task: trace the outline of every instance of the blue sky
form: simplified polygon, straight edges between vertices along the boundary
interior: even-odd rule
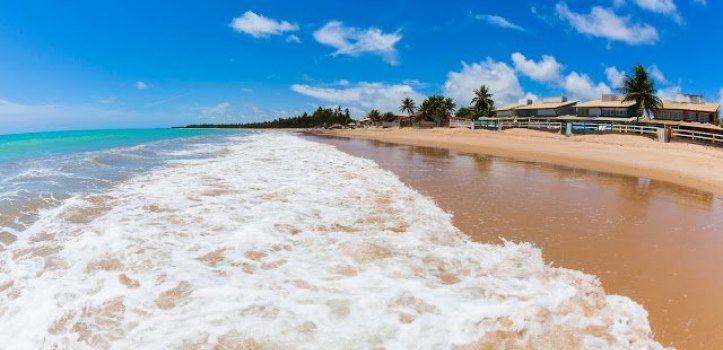
[[[680,0],[450,1],[438,2],[406,1],[205,1],[83,1],[0,0],[0,133],[63,129],[141,127],[160,127],[199,122],[237,122],[262,120],[292,115],[320,106],[343,105],[359,116],[372,107],[396,111],[399,99],[408,95],[420,100],[427,94],[442,93],[454,97],[459,105],[468,104],[472,88],[488,83],[499,105],[522,99],[560,95],[587,100],[614,89],[621,74],[638,62],[650,68],[665,99],[682,92],[705,95],[710,102],[723,99],[723,73],[720,62],[723,31],[718,23],[723,7],[719,0]]]

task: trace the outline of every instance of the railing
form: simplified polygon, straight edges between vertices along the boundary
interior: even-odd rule
[[[526,128],[542,130],[552,130],[557,131],[563,128],[563,123],[559,122],[545,121],[540,121],[526,120],[528,121],[511,122],[507,122],[503,124],[503,128],[506,127],[513,128],[517,127],[518,128]]]
[[[648,126],[642,126],[622,124],[616,124],[611,126],[614,132],[628,134],[652,135],[657,135],[658,127]]]
[[[696,142],[703,142],[717,144],[723,144],[723,134],[706,132],[676,128],[672,130],[672,137],[677,138],[685,139]]]
[[[664,136],[666,131],[660,127],[640,125],[621,124],[606,122],[573,122],[571,124],[573,134],[578,133],[616,133],[641,135],[668,140]],[[536,120],[480,120],[476,121],[466,120],[450,120],[450,127],[483,128],[505,129],[508,128],[524,128],[555,131],[565,130],[567,122]],[[670,137],[683,141],[705,143],[711,143],[715,145],[723,145],[723,133],[719,133],[699,131],[678,127],[670,129]]]
[[[459,120],[454,119],[450,120],[450,126],[451,128],[460,127],[472,128],[475,122],[476,121],[468,120]]]

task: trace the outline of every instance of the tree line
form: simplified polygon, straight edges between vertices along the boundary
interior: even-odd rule
[[[346,125],[354,122],[350,115],[348,108],[342,110],[341,106],[334,108],[324,108],[320,107],[310,115],[306,112],[299,116],[286,118],[279,118],[269,121],[245,123],[227,124],[194,124],[186,126],[186,128],[246,128],[253,129],[276,128],[309,128],[330,126],[335,124]]]

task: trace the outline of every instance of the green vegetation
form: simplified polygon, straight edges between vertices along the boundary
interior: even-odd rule
[[[655,89],[654,82],[649,78],[646,69],[640,64],[634,67],[632,75],[625,75],[622,85],[618,90],[625,94],[623,101],[635,101],[637,108],[637,122],[646,112],[655,113],[662,105],[662,101],[656,95],[657,90]]]
[[[411,117],[415,112],[417,108],[417,107],[413,99],[412,99],[408,97],[402,100],[402,105],[401,103],[400,110],[401,112],[405,112]]]
[[[477,112],[472,108],[466,107],[460,107],[456,112],[455,117],[460,118],[469,119],[473,119],[477,116]]]
[[[418,110],[418,114],[416,117],[417,121],[423,120],[432,121],[439,117],[444,117],[451,113],[457,108],[452,98],[441,96],[443,95],[433,95],[425,99]]]
[[[286,118],[279,118],[271,121],[252,123],[226,124],[198,124],[185,126],[187,128],[309,128],[330,126],[336,124],[345,125],[354,122],[349,113],[348,109],[341,110],[341,107],[333,108],[322,108],[320,107],[310,115],[306,112],[302,115],[296,117]]]
[[[377,109],[373,109],[365,116],[375,124],[382,122],[381,115]]]
[[[478,89],[474,91],[474,97],[471,102],[475,110],[477,117],[481,116],[492,117],[493,112],[494,108],[494,100],[492,100],[493,94],[490,93],[488,87],[485,85],[481,85]]]

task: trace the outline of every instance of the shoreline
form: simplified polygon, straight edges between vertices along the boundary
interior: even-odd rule
[[[509,129],[501,132],[497,131],[441,128],[429,129],[387,129],[372,128],[368,129],[303,130],[303,134],[365,139],[398,144],[449,149],[455,151],[505,157],[523,161],[546,163],[569,167],[652,179],[676,184],[723,196],[723,150],[709,146],[683,143],[661,143],[643,136],[614,134],[596,135],[578,135],[569,138],[559,134],[525,129]]]

